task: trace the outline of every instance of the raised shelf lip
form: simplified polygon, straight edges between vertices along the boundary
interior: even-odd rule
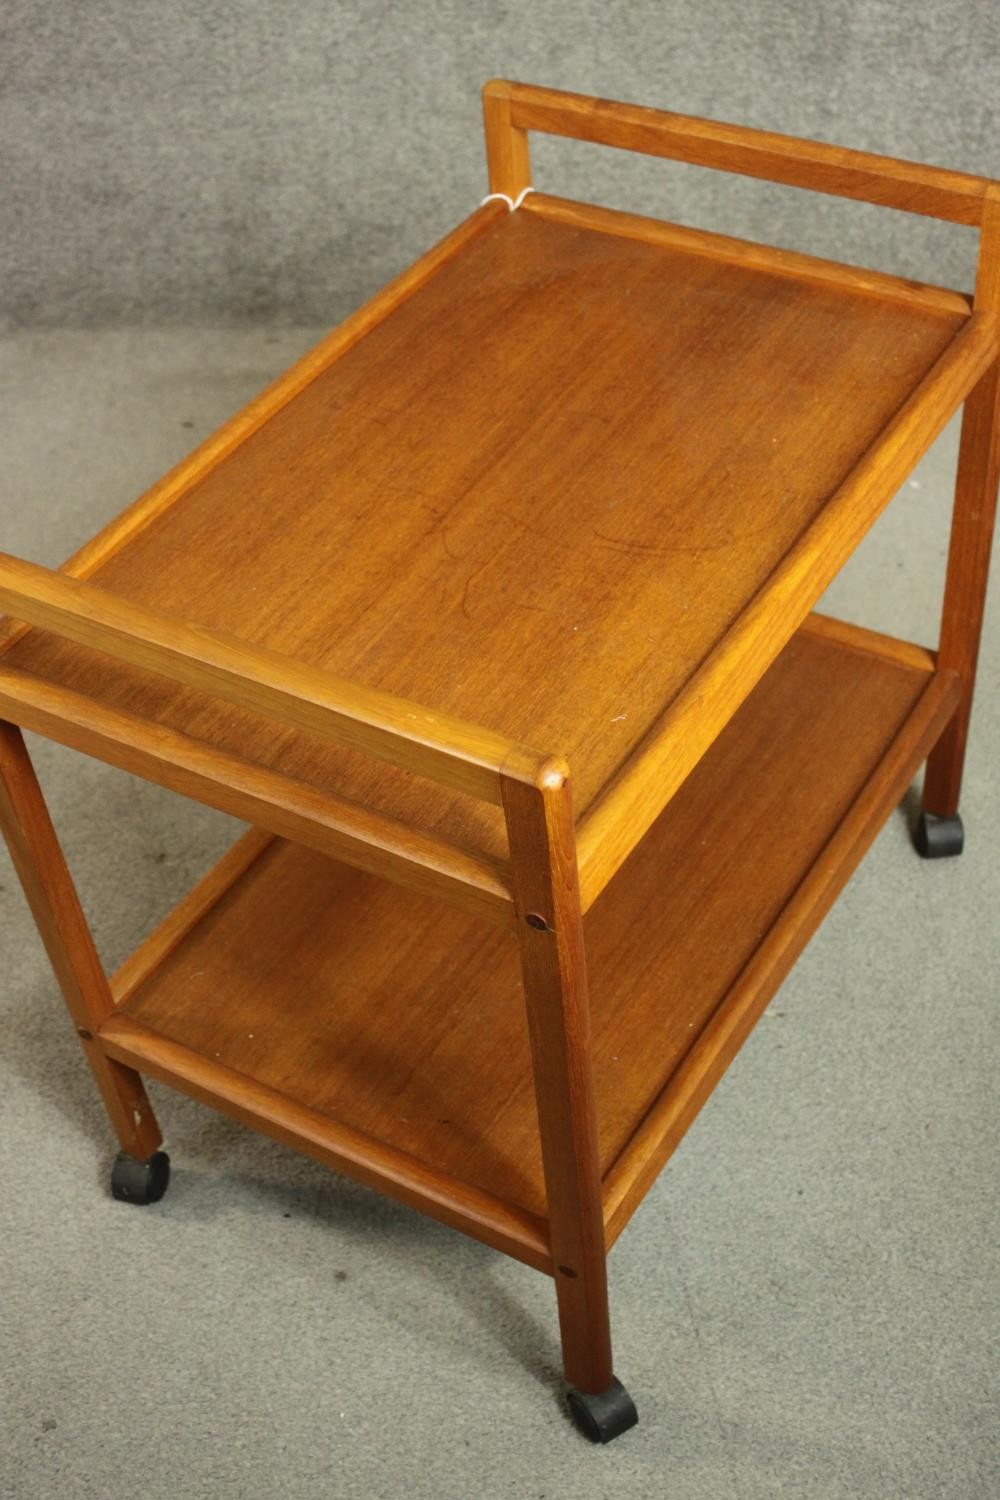
[[[933,366],[768,577],[674,699],[664,709],[641,742],[578,819],[577,842],[582,908],[587,911],[782,649],[967,394],[998,355],[997,321],[989,314],[973,313],[960,327]]]
[[[750,273],[761,272],[838,287],[846,292],[865,294],[898,301],[935,313],[968,316],[972,310],[972,297],[958,291],[752,241],[535,191],[523,201],[522,209],[529,214],[566,225],[726,262]]]
[[[868,655],[873,655],[907,669],[932,674],[937,668],[937,653],[931,648],[813,610],[803,621],[797,633],[806,633]]]
[[[838,895],[956,709],[962,690],[956,673],[934,669],[922,693],[844,817],[735,982],[604,1176],[602,1188],[607,1243],[609,1248],[617,1238]]]
[[[545,1222],[398,1150],[342,1124],[123,1015],[113,1014],[98,1031],[98,1042],[107,1056],[161,1081],[348,1176],[551,1275],[553,1270]]]

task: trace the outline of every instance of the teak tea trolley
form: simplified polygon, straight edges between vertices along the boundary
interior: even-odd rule
[[[928,761],[917,845],[929,857],[961,850],[958,804],[997,493],[1000,187],[989,181],[817,143],[499,81],[484,89],[490,198],[58,571],[0,557],[2,825],[122,1150],[111,1178],[116,1196],[149,1203],[163,1193],[169,1168],[140,1074],[158,1079],[554,1277],[573,1419],[603,1442],[635,1421],[635,1406],[612,1372],[606,1254],[924,759]],[[981,227],[975,297],[530,191],[528,132],[541,130]],[[17,725],[244,819],[254,826],[109,980],[101,968]],[[940,643],[937,652],[812,613],[815,602],[961,402],[966,401]]]

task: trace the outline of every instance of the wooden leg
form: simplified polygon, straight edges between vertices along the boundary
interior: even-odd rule
[[[536,785],[505,779],[504,794],[539,1121],[566,1379],[583,1393],[606,1391],[613,1377],[606,1272],[606,1253],[590,1053],[589,1020],[573,819],[565,768],[553,761],[540,771]]]
[[[1000,470],[1000,404],[1000,378],[996,364],[968,397],[964,413],[939,653],[940,665],[958,671],[964,690],[957,711],[929,758],[923,793],[924,810],[938,817],[953,817],[958,809],[984,610]]]
[[[967,398],[963,418],[953,518],[938,659],[940,666],[958,672],[963,688],[961,704],[928,760],[923,795],[923,811],[937,818],[953,819],[958,809],[984,610],[1000,473],[1000,364],[995,363]],[[1000,313],[1000,193],[992,191],[985,203],[975,297],[975,308]]]
[[[157,1150],[162,1140],[139,1074],[105,1056],[96,1038],[98,1029],[113,1009],[111,993],[19,728],[0,721],[0,822],[16,870],[123,1151],[145,1162]]]

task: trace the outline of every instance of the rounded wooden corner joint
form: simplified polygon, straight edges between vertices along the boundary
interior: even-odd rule
[[[536,769],[535,784],[538,789],[544,792],[555,792],[560,791],[568,784],[570,777],[569,766],[565,759],[559,756],[548,756]]]
[[[512,92],[512,84],[509,80],[499,77],[492,77],[484,83],[481,91],[483,99],[510,99]]]
[[[519,744],[514,744],[500,767],[500,783],[517,782],[543,792],[550,792],[558,790],[568,783],[570,776],[569,765],[563,757],[546,752],[541,752]]]

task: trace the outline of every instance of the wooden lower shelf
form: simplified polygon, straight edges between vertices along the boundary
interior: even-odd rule
[[[166,924],[117,977],[121,1006],[99,1034],[107,1052],[547,1270],[546,1206],[516,945],[508,932],[292,844],[255,835],[190,905],[200,919]],[[931,658],[850,629],[811,623],[793,639],[586,917],[599,1138],[609,1240],[616,1236],[947,722],[958,694],[954,678],[934,671]]]

